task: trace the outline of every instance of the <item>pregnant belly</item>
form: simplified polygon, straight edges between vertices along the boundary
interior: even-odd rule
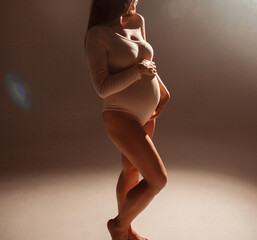
[[[158,104],[160,99],[160,90],[158,82],[157,77],[143,76],[141,79],[135,82],[125,89],[106,98],[104,102],[104,109],[120,109],[129,110],[133,112],[147,115],[151,115],[154,111]]]

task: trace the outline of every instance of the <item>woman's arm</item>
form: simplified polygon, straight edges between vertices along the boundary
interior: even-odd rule
[[[170,98],[170,94],[168,90],[162,81],[158,74],[159,73],[156,73],[156,77],[157,77],[160,88],[161,98],[165,99],[169,99]]]
[[[156,77],[157,77],[160,88],[160,100],[154,112],[151,116],[148,121],[150,121],[154,119],[155,118],[159,117],[161,113],[169,101],[170,99],[170,94],[169,92],[161,80],[158,74],[156,72]]]
[[[141,26],[141,33],[144,40],[146,40],[145,24],[145,21],[143,16],[137,13],[136,14],[138,15]]]
[[[120,72],[112,74],[109,73],[107,55],[107,51],[105,47],[104,41],[103,41],[101,36],[97,29],[90,29],[87,34],[84,45],[86,58],[87,60],[89,73],[95,89],[97,93],[101,98],[105,98],[128,87],[130,85],[141,78],[141,74],[139,68],[136,64]]]

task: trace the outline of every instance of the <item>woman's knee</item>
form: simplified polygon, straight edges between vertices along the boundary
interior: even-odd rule
[[[151,178],[150,180],[146,179],[145,179],[148,183],[150,187],[154,190],[158,192],[166,186],[168,180],[167,179],[167,173],[165,172],[160,174],[156,177]]]
[[[134,175],[139,175],[139,173],[138,169],[137,169],[134,167],[128,167],[124,168],[123,166],[122,170],[125,174]]]
[[[122,153],[121,155],[122,167],[123,172],[128,173],[136,173],[138,174],[139,172],[137,168],[130,162],[126,156]]]

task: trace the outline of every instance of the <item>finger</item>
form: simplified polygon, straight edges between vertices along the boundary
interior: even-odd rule
[[[145,65],[143,66],[149,66],[150,65],[150,61],[146,60],[145,60],[143,64]]]

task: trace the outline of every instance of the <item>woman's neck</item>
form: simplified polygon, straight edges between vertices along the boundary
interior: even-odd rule
[[[130,21],[130,18],[134,15],[132,14],[126,14],[122,16],[122,20],[121,17],[121,16],[115,19],[109,21],[105,23],[107,25],[113,27],[124,27],[126,23]]]

